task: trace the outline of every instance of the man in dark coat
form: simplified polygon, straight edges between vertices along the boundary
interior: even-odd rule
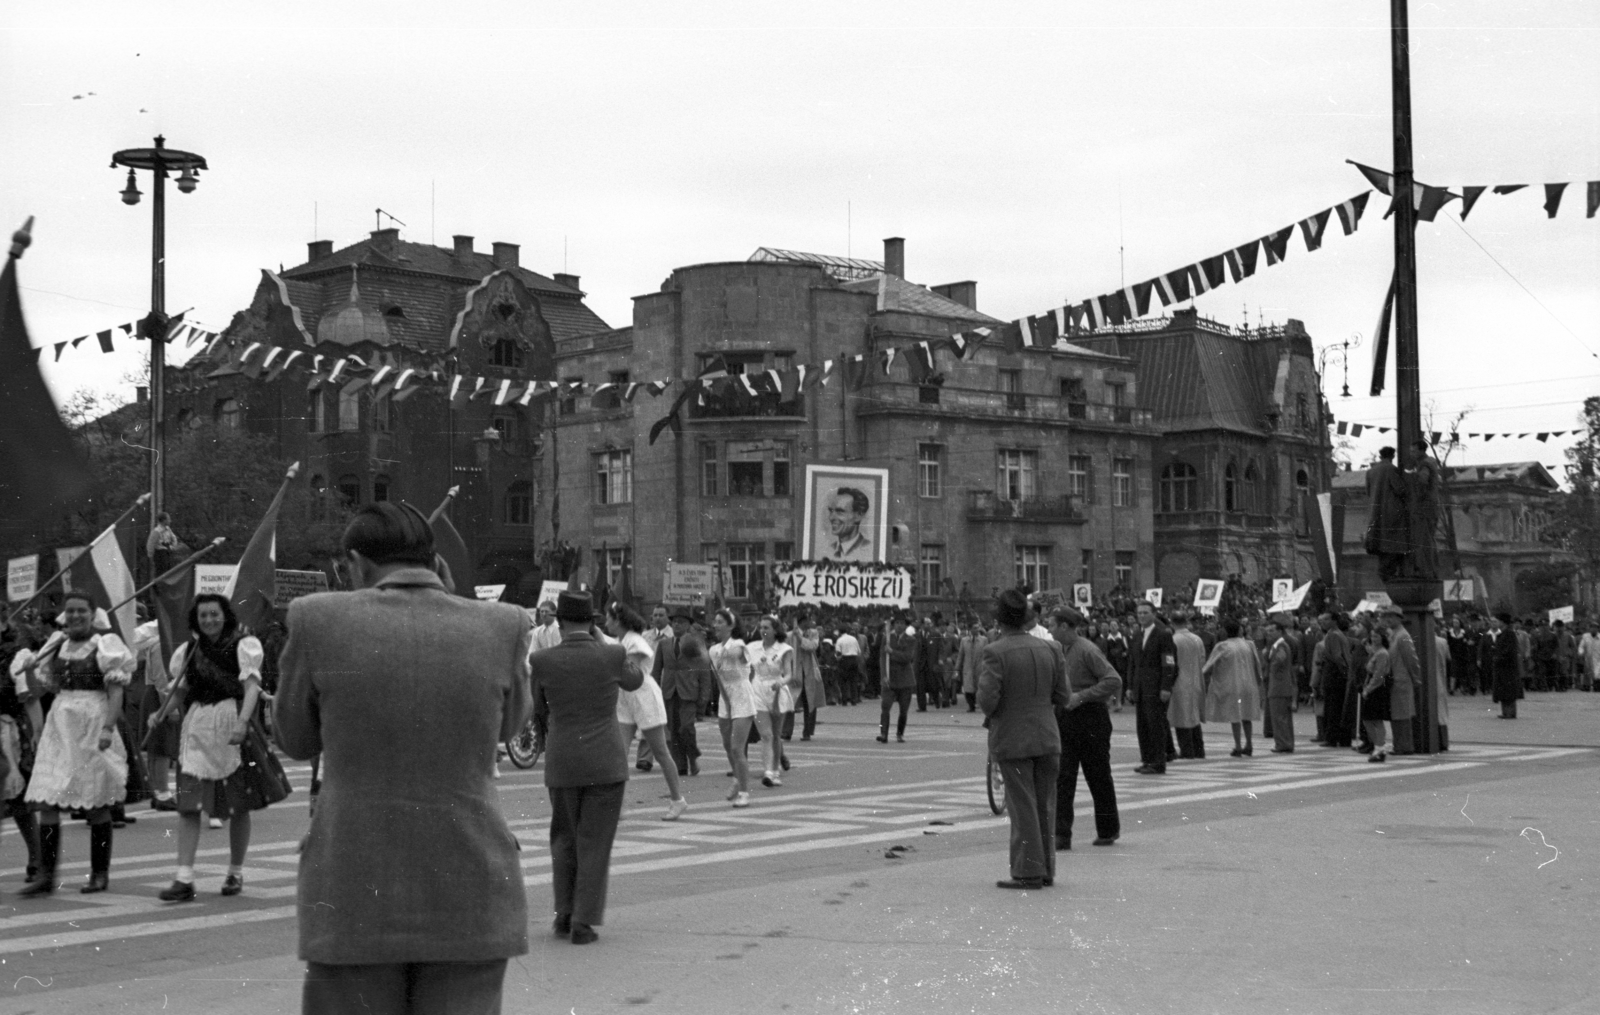
[[[1140,774],[1164,774],[1168,757],[1168,745],[1171,738],[1167,716],[1167,706],[1176,677],[1176,652],[1169,629],[1156,623],[1155,608],[1148,601],[1137,605],[1136,616],[1140,628],[1128,650],[1128,678],[1131,698],[1136,706],[1136,729],[1142,763],[1135,771]]]
[[[298,889],[300,957],[308,963],[302,1011],[316,1015],[363,1011],[499,1013],[506,959],[528,952],[526,899],[516,840],[505,822],[493,784],[497,745],[520,731],[528,716],[529,620],[522,608],[450,595],[436,572],[432,529],[415,509],[386,501],[359,510],[342,538],[358,591],[309,595],[291,604],[274,713],[277,741],[292,759],[323,755],[324,773],[314,821],[300,852]]]
[[[876,740],[887,744],[891,709],[897,701],[899,705],[897,728],[897,741],[904,742],[908,711],[913,693],[917,686],[916,664],[919,653],[919,637],[908,616],[895,625],[892,621],[890,626],[899,628],[890,635],[886,654],[888,658],[888,671],[881,687],[880,733]]]
[[[687,606],[671,608],[671,633],[659,639],[655,647],[652,675],[660,685],[667,712],[667,734],[668,746],[679,775],[699,775],[699,751],[694,722],[715,693],[715,678],[703,643],[691,629],[691,615]]]
[[[555,616],[562,630],[562,644],[534,656],[530,662],[535,721],[547,729],[545,782],[552,806],[550,837],[555,910],[554,933],[569,936],[574,945],[596,941],[595,927],[603,922],[611,850],[621,813],[628,771],[627,746],[616,718],[618,692],[637,690],[644,678],[626,663],[626,651],[619,645],[600,644],[591,632],[594,619],[592,601],[587,593],[561,592]]]
[[[1365,542],[1366,553],[1379,556],[1379,577],[1385,581],[1398,576],[1406,555],[1411,550],[1411,523],[1408,507],[1408,494],[1405,476],[1394,463],[1395,448],[1384,447],[1380,449],[1380,459],[1367,471],[1366,484],[1369,505],[1369,522]]]
[[[1273,753],[1293,753],[1295,745],[1295,734],[1292,711],[1298,693],[1293,646],[1289,643],[1288,622],[1280,615],[1275,615],[1268,622],[1268,631],[1266,707],[1272,722],[1272,733],[1275,743]]]
[[[1348,619],[1342,614],[1323,613],[1317,620],[1324,630],[1319,692],[1324,704],[1324,747],[1351,747],[1353,736],[1344,711],[1348,684],[1351,677],[1349,640],[1343,631],[1348,627]]]
[[[1518,641],[1511,627],[1510,613],[1500,613],[1490,618],[1490,632],[1479,641],[1479,664],[1480,678],[1491,691],[1493,700],[1501,704],[1501,719],[1515,719],[1517,715],[1517,701],[1524,696],[1518,662]]]
[[[1119,699],[1122,680],[1093,642],[1080,634],[1087,621],[1071,607],[1059,606],[1052,612],[1052,636],[1062,649],[1070,695],[1066,706],[1058,711],[1057,718],[1062,744],[1061,765],[1057,780],[1055,849],[1070,850],[1078,770],[1080,766],[1093,802],[1097,846],[1112,846],[1120,836],[1120,822],[1109,755],[1112,729],[1108,706]]]
[[[1035,889],[1055,883],[1054,833],[1057,784],[1062,746],[1055,712],[1070,702],[1063,654],[1056,644],[1026,634],[1021,628],[1028,618],[1028,603],[1022,591],[1008,588],[997,598],[997,616],[1001,631],[999,639],[980,650],[977,701],[987,719],[989,752],[1002,769],[1010,826],[1010,878],[996,882],[999,888]]]

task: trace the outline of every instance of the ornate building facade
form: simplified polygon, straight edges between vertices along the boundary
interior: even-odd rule
[[[339,251],[327,239],[310,243],[306,262],[278,274],[264,271],[249,307],[237,313],[219,341],[170,375],[169,427],[205,418],[275,437],[283,461],[302,461],[301,480],[333,504],[405,499],[428,512],[453,488],[459,489],[451,514],[479,568],[478,581],[510,585],[537,578],[535,530],[544,403],[502,402],[491,394],[502,384],[554,379],[557,344],[574,336],[606,330],[607,325],[585,305],[577,276],[539,274],[520,266],[517,244],[495,243],[490,254],[474,250],[472,237],[456,235],[452,249],[402,241],[396,229],[383,229]],[[458,373],[486,386],[475,399],[447,384]],[[395,385],[405,370],[421,371],[433,384]],[[283,372],[290,352],[300,353],[291,372]],[[257,349],[276,349],[271,363]]]

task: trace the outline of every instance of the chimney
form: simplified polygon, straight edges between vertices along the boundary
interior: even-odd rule
[[[904,238],[892,237],[884,239],[884,265],[886,274],[904,278]]]
[[[492,244],[493,250],[493,261],[497,267],[509,269],[519,267],[519,245],[509,243],[495,242]]]
[[[976,281],[964,281],[931,287],[932,291],[952,301],[960,304],[970,309],[976,310]]]
[[[332,252],[332,240],[316,240],[308,243],[308,263],[317,261],[330,256]]]
[[[456,261],[463,264],[470,263],[473,257],[473,237],[468,235],[453,235],[453,256]]]
[[[581,292],[580,283],[580,278],[578,275],[563,273],[554,273],[553,280],[559,284]]]
[[[372,231],[370,235],[374,249],[386,254],[392,252],[398,240],[399,229],[394,227]]]

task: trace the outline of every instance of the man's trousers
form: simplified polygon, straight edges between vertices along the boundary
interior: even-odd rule
[[[852,656],[839,657],[837,665],[839,688],[839,704],[859,704],[862,697],[861,676],[858,657]]]
[[[301,1010],[304,1015],[439,1015],[500,1015],[502,1008],[502,988],[507,959],[476,962],[457,961],[346,965],[307,963]]]
[[[884,687],[881,694],[880,736],[888,736],[891,708],[894,703],[899,702],[899,711],[897,729],[897,736],[904,736],[907,723],[907,715],[913,693],[911,688],[895,689]]]
[[[1168,705],[1160,699],[1158,690],[1138,691],[1136,707],[1136,731],[1142,764],[1164,772],[1167,761],[1170,731],[1167,713]]]
[[[1053,879],[1055,874],[1055,852],[1052,831],[1055,825],[1056,791],[1061,755],[1051,754],[1026,758],[999,761],[1003,776],[1010,827],[1010,876],[1016,880],[1047,878]]]
[[[1093,801],[1096,834],[1098,838],[1117,838],[1120,834],[1120,822],[1109,755],[1112,726],[1106,706],[1100,703],[1087,703],[1069,711],[1058,712],[1058,723],[1063,747],[1056,790],[1055,837],[1070,841],[1074,819],[1074,802],[1080,766]]]
[[[1295,734],[1292,711],[1296,699],[1288,697],[1269,697],[1266,702],[1268,713],[1271,719],[1271,734],[1274,740],[1275,749],[1282,751],[1292,751],[1295,746]]]
[[[667,713],[667,738],[669,750],[680,774],[686,774],[690,760],[699,758],[701,753],[697,743],[695,721],[699,711],[699,703],[695,700],[682,698],[675,694],[665,700]]]
[[[622,808],[626,781],[592,786],[548,788],[552,806],[550,838],[555,913],[570,915],[572,922],[596,926],[603,922],[608,882],[610,856]]]

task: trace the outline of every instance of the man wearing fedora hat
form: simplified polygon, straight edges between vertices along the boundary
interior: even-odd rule
[[[611,850],[621,813],[628,770],[628,748],[615,715],[619,691],[637,690],[644,682],[641,674],[627,665],[624,647],[599,643],[592,632],[593,606],[588,593],[562,591],[559,596],[555,615],[563,636],[560,645],[534,655],[530,661],[535,720],[546,731],[545,782],[552,804],[550,836],[556,935],[569,937],[573,944],[588,944],[598,939],[594,928],[603,922]]]
[[[671,627],[667,635],[659,639],[655,647],[652,675],[660,685],[666,706],[668,722],[667,736],[668,746],[679,775],[699,775],[699,752],[694,723],[715,692],[715,679],[703,641],[693,629],[691,609],[686,606],[673,606],[668,611]]]

